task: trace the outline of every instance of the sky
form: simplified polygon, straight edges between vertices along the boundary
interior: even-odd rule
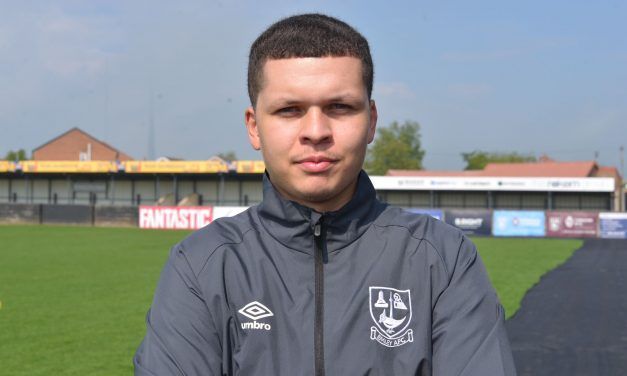
[[[350,23],[369,40],[375,66],[374,96],[379,112],[379,127],[408,120],[420,123],[425,168],[435,170],[464,168],[461,153],[477,150],[547,156],[561,161],[594,160],[620,169],[620,147],[627,143],[627,1],[580,1],[576,0],[530,1],[297,1],[291,0],[243,1],[20,1],[0,0],[0,154],[23,148],[29,151],[76,126],[137,159],[164,156],[200,160],[232,150],[239,159],[262,159],[248,144],[244,124],[244,110],[249,104],[246,88],[247,55],[251,43],[266,27],[281,18],[304,12],[326,13]],[[151,145],[151,123],[155,134]]]

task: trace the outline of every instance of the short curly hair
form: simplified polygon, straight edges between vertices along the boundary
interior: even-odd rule
[[[348,56],[358,58],[362,63],[362,76],[369,98],[371,97],[374,73],[374,69],[368,42],[362,35],[349,25],[342,21],[332,17],[321,14],[303,14],[289,17],[276,22],[263,32],[253,43],[250,49],[248,69],[248,92],[252,106],[256,105],[258,94],[262,88],[263,80],[263,66],[267,60],[307,57],[341,57]]]

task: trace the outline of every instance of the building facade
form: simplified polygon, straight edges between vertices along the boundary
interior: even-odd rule
[[[73,128],[33,150],[32,155],[32,160],[49,161],[76,161],[80,160],[85,161],[125,161],[132,160],[132,157],[106,143],[99,140],[78,128]]]

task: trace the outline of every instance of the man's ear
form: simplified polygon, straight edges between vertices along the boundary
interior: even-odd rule
[[[245,120],[249,141],[252,147],[256,150],[261,150],[261,144],[259,135],[258,126],[256,121],[255,112],[254,108],[251,106],[246,109],[245,114]]]
[[[378,118],[378,114],[375,101],[374,100],[370,100],[370,120],[368,132],[368,144],[370,144],[374,139],[376,132],[376,126]]]

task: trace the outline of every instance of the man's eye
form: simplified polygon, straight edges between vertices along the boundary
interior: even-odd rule
[[[287,107],[277,110],[278,115],[279,114],[284,115],[293,115],[299,113],[300,110],[296,107]]]
[[[331,110],[338,111],[347,111],[352,109],[352,107],[350,105],[342,103],[334,103],[329,106],[329,107]]]

